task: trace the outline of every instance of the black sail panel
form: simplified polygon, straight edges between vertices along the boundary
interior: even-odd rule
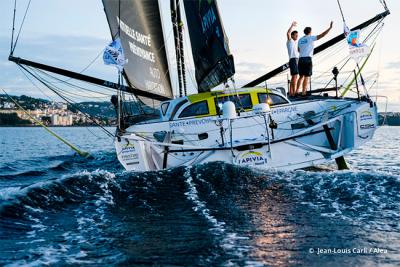
[[[217,4],[215,0],[184,0],[184,4],[188,27],[190,37],[195,68],[195,74],[199,92],[210,91],[210,89],[222,83],[234,75],[235,71],[233,57],[230,53],[228,43],[228,39],[225,33],[219,13]]]
[[[113,38],[120,38],[121,42],[127,62],[124,66],[124,73],[130,86],[145,91],[153,93],[160,96],[171,98],[173,97],[167,57],[160,13],[158,0],[103,0],[103,4]]]

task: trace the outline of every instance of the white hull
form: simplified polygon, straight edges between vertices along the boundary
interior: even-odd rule
[[[263,169],[274,168],[285,170],[291,170],[324,164],[342,156],[365,143],[372,138],[377,126],[377,113],[376,106],[369,103],[355,100],[333,99],[324,100],[300,101],[272,108],[270,113],[256,114],[250,112],[242,113],[240,117],[233,119],[226,119],[216,116],[139,124],[129,127],[125,133],[117,139],[115,143],[118,159],[127,170],[136,171],[148,171],[219,161],[245,166],[249,166]],[[268,128],[271,119],[277,123],[277,129]],[[158,135],[162,137],[155,138]]]

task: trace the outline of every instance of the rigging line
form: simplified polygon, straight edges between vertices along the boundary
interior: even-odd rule
[[[85,71],[92,65],[94,64],[94,63],[100,56],[101,55],[103,54],[105,49],[102,49],[92,61],[84,68],[79,72],[81,74]]]
[[[340,56],[341,53],[344,49],[341,47],[338,48],[340,49],[333,51],[331,53],[327,55],[322,58],[318,58],[315,60],[315,64],[316,66],[320,66],[323,64],[329,64],[329,69],[326,70],[322,72],[321,73],[318,77],[325,75],[329,72],[331,71],[331,65],[336,65],[338,64],[336,58],[338,58],[339,59],[339,63],[345,60],[348,56],[349,55],[346,55],[342,58],[339,58]],[[314,81],[317,78],[313,78]]]
[[[187,60],[187,65],[190,65],[187,68],[188,73],[189,71],[189,76],[192,82],[193,87],[196,88],[196,84],[197,85],[195,81],[195,76],[192,71],[193,68],[195,67],[190,64],[193,63],[193,56],[188,54],[192,54],[191,53],[187,53],[185,54],[189,55],[189,60]],[[189,47],[187,38],[184,38],[184,43],[186,51],[189,51]]]
[[[324,76],[332,76],[329,74],[332,70],[331,66],[330,68],[323,72],[314,79],[318,79],[317,80]],[[348,60],[349,56],[347,55],[345,56],[339,61],[335,64],[333,65],[341,65],[344,61]],[[344,71],[340,73],[348,72],[349,71]]]
[[[53,98],[49,96],[37,85],[33,81],[22,69],[21,66],[18,65],[19,69],[22,73],[35,87],[36,88],[40,91],[51,101],[56,102]],[[32,68],[31,70],[33,71]],[[52,92],[54,93],[53,90]]]
[[[381,27],[381,28],[378,29],[374,34],[375,34],[374,38],[371,43],[374,45],[376,44],[377,39],[379,35],[379,33],[383,28],[383,23]],[[349,73],[348,77],[347,77],[346,81],[351,77],[353,73]],[[351,58],[348,59],[348,60],[349,61]]]
[[[17,43],[19,39],[20,34],[22,30],[26,17],[31,3],[31,0],[29,0],[27,7],[25,11],[25,13],[23,17],[23,19],[18,32],[16,39],[11,51],[11,54],[13,54],[15,50]]]
[[[71,87],[79,88],[84,91],[89,91],[98,94],[106,96],[110,96],[116,91],[113,89],[111,89],[105,86],[100,85],[89,82],[82,80],[77,80],[79,81],[86,84],[90,84],[91,86],[111,92],[111,94],[109,93],[104,93],[97,91],[91,90],[87,88],[81,86],[68,82],[70,79],[64,80],[63,80],[59,78],[57,79],[56,76],[57,75],[51,75],[50,73],[46,74],[54,79],[56,79],[60,81],[56,82],[51,82],[54,84],[61,84],[63,83],[70,86]],[[75,78],[70,78],[73,80],[75,80]],[[40,69],[34,68],[38,70]]]
[[[49,100],[55,102],[54,99],[49,96],[35,83],[34,82],[22,69],[20,66],[21,65],[17,65],[22,74],[32,83],[32,85],[45,95]]]
[[[380,0],[380,2],[383,6],[385,10],[390,10],[388,8],[385,0]]]
[[[51,97],[49,96],[45,93],[44,92],[40,87],[35,84],[31,78],[27,75],[26,74],[21,68],[18,64],[20,70],[27,79],[40,91],[49,99],[50,99],[50,100],[55,102],[55,100]],[[31,71],[32,71],[36,73],[32,68]]]
[[[331,77],[330,73],[332,69],[333,68],[331,68],[327,69],[328,70],[322,72],[321,74],[314,78],[314,83],[315,81],[315,80],[319,80],[320,79],[324,76],[329,76]],[[345,61],[347,60],[348,62],[349,56],[347,55],[345,56],[336,63],[334,64],[335,66],[340,65]],[[343,68],[347,63],[347,62],[339,69],[342,70]]]
[[[14,41],[15,26],[16,10],[17,0],[14,0],[14,8],[13,15],[12,30],[11,41],[10,50],[10,54],[12,54],[13,47]]]
[[[95,63],[102,53],[104,53],[104,50],[106,49],[102,49],[93,60],[91,60],[87,66],[86,66],[79,72],[77,73],[82,74],[84,72]],[[73,79],[74,78],[68,78],[64,80],[66,82]]]
[[[59,92],[63,92],[64,96],[67,95],[70,97],[77,97],[75,98],[84,100],[83,99],[87,98],[91,99],[93,97],[88,97],[77,94],[76,94],[69,92],[66,91],[59,87],[57,87],[48,80],[45,79],[32,69],[30,70],[34,72],[35,72],[37,77],[38,77],[42,80],[47,82],[46,83],[53,86],[53,88],[57,88],[58,93]]]
[[[105,132],[111,137],[115,136],[111,133],[101,125],[94,120],[91,116],[86,113],[81,111],[74,103],[71,103],[74,101],[69,100],[59,92],[57,90],[55,86],[53,87],[49,84],[42,78],[38,76],[36,76],[29,70],[23,66],[21,65],[20,67],[35,78],[45,86],[49,89],[55,93],[60,97],[69,103],[75,108],[79,111],[86,117],[88,118],[97,125],[101,128],[102,128],[104,132]]]
[[[80,88],[81,89],[86,91],[90,91],[97,94],[108,96],[112,95],[110,94],[102,93],[100,92],[91,90],[77,85],[72,83],[68,82],[69,79],[65,80],[63,80],[60,78],[55,78],[58,76],[47,72],[49,71],[40,70],[41,72],[46,73],[46,75],[51,77],[59,81],[60,82],[53,82],[53,84],[58,83],[64,83],[69,85],[72,87]],[[83,82],[89,84],[94,87],[102,89],[106,91],[109,91],[113,93],[116,91],[107,87],[82,80],[78,80],[81,82]],[[39,69],[34,67],[31,67],[31,69],[35,68],[38,72],[39,70]],[[60,74],[58,74],[62,76],[64,75]],[[75,80],[75,78],[71,78],[74,80]]]
[[[80,104],[74,101],[70,98],[62,94],[62,91],[60,91],[55,88],[53,88],[54,92],[56,93],[69,104],[75,108],[80,112],[87,118],[96,124],[97,126],[102,127],[102,126],[95,121],[95,117],[90,115],[90,114],[84,112],[76,106]],[[112,137],[113,136],[109,134],[109,132],[104,129],[103,129],[108,135]]]
[[[36,69],[35,70],[37,71],[49,77],[58,81],[60,81],[60,83],[64,83],[66,85],[76,89],[79,91],[87,91],[95,94],[102,95],[104,96],[93,96],[87,95],[89,96],[84,96],[77,94],[76,95],[84,97],[92,98],[90,97],[97,98],[105,98],[111,96],[110,94],[106,94],[92,90],[76,85],[62,80],[54,75],[52,75],[42,70]],[[55,82],[50,82],[53,84],[55,84]]]
[[[25,109],[13,98],[3,89],[2,90],[11,101],[29,117],[30,117],[30,119],[41,126],[48,132],[76,152],[81,156],[85,158],[87,158],[91,155],[88,152],[81,150],[71,143],[64,139],[46,126],[44,123],[37,119],[33,116]]]
[[[118,25],[118,37],[120,37],[121,27],[121,0],[119,0],[118,3],[118,10],[119,8],[118,13],[118,18],[119,16]]]
[[[45,71],[41,70],[36,68],[30,67],[31,69],[35,69],[35,70],[42,73],[47,76],[59,81],[60,82],[53,82],[53,84],[58,83],[63,83],[71,87],[73,87],[77,89],[80,89],[84,91],[88,91],[96,94],[103,95],[108,97],[112,95],[104,93],[103,93],[86,88],[72,83],[68,82],[56,77],[56,75],[54,75]],[[114,90],[110,89],[106,89],[108,90],[114,92]],[[98,85],[97,87],[102,88],[104,87]],[[90,83],[89,83],[89,84],[93,85]],[[97,97],[100,98],[102,97]],[[103,88],[105,89],[107,88]]]
[[[84,112],[80,109],[77,106],[78,103],[75,102],[67,97],[62,95],[62,92],[58,91],[57,89],[53,88],[55,93],[58,95],[68,103],[75,108],[80,112],[87,118],[97,125],[97,126],[101,128],[106,135],[112,138],[114,138],[114,135],[108,131],[105,127],[96,122],[95,120],[91,115]]]
[[[19,69],[24,76],[39,90],[51,101],[53,102],[57,102],[56,101],[45,93],[44,92],[40,87],[35,84],[37,83],[34,83],[32,79],[20,68],[20,65],[19,67],[18,65]],[[95,134],[90,130],[89,129],[88,127],[85,127],[92,135],[98,138],[101,138]]]
[[[378,95],[378,91],[380,82],[380,74],[382,58],[382,54],[383,44],[382,45],[383,34],[381,34],[380,36],[379,45],[380,43],[379,47],[378,62],[377,70],[376,85],[376,96]],[[383,29],[382,30],[383,32]]]
[[[343,11],[339,0],[337,0],[337,1],[339,8],[343,21],[343,23],[345,23],[345,19]]]
[[[383,27],[383,23],[382,26],[380,28],[376,28],[382,23],[383,19],[382,18],[379,22],[369,34],[364,40],[363,42],[364,42],[368,41],[371,37],[371,36],[375,35],[375,39],[371,42],[374,43],[379,35],[379,33],[382,29]],[[341,71],[347,64],[351,59],[349,56],[346,61],[339,69]],[[326,89],[333,80],[333,78],[332,78],[325,87],[324,89]],[[347,81],[352,74],[349,74],[348,78],[346,79]]]
[[[98,138],[102,138],[96,134],[91,130],[90,130],[88,126],[85,126],[86,130],[95,137]]]
[[[322,61],[329,57],[333,56],[331,55],[336,55],[339,51],[343,50],[343,47],[347,44],[343,42],[341,42],[329,48],[322,53],[315,55],[316,61]]]
[[[345,56],[344,58],[337,63],[336,64],[336,65],[340,65],[344,61],[347,59],[347,60],[340,69],[341,70],[346,66],[349,61],[350,60],[348,56]],[[341,44],[340,44],[336,46],[337,48],[337,49],[329,51],[329,56],[336,54],[342,46]],[[364,42],[368,41],[368,37],[369,37],[377,32],[375,32],[378,24],[380,24],[380,21],[369,34],[364,41]],[[327,59],[328,57],[328,55],[324,55],[323,58],[319,57],[317,57],[317,61],[323,61]],[[314,81],[320,79],[322,75],[320,75],[315,78],[314,77]],[[325,86],[326,89],[333,80],[332,78],[329,83]],[[330,69],[329,69],[322,73],[324,74],[330,72]],[[366,29],[373,27],[371,26],[373,25],[369,26],[365,29],[362,30],[364,31],[368,30]]]
[[[71,96],[71,97],[74,96],[81,99],[87,98],[91,99],[93,98],[104,99],[107,97],[100,97],[92,96],[82,95],[75,93],[65,91],[65,90],[58,87],[59,89],[60,90],[65,92],[65,94]],[[35,72],[37,76],[43,77],[39,75],[41,74],[38,74],[37,70],[30,68],[32,72]],[[53,85],[54,87],[55,85],[55,84],[48,80],[47,81],[48,83]],[[44,73],[42,74],[46,75],[46,73]],[[50,78],[54,78],[52,77],[50,76]],[[43,78],[41,79],[45,80]]]
[[[334,52],[333,49],[328,50],[330,54],[329,55],[329,56],[332,55],[336,54],[337,51],[344,50],[339,48],[343,47],[344,48],[346,44],[346,42],[341,42],[331,48],[336,47],[336,49]],[[325,53],[323,53],[316,56],[316,57],[318,61],[322,61],[323,58],[324,60],[328,57]],[[363,32],[372,27],[372,25],[371,25],[366,28],[362,30]],[[323,56],[322,60],[321,57],[321,56]],[[372,29],[371,33],[373,31]],[[365,39],[364,42],[366,41]]]

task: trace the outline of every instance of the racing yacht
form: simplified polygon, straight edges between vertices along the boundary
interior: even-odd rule
[[[104,63],[118,66],[118,83],[14,57],[12,50],[8,60],[15,62],[31,75],[39,79],[32,69],[38,69],[116,90],[118,94],[111,98],[117,112],[118,126],[115,135],[116,156],[127,171],[152,171],[217,161],[264,169],[272,168],[291,170],[324,164],[335,160],[340,170],[347,167],[344,155],[371,140],[378,125],[377,105],[366,89],[362,71],[373,50],[376,35],[382,27],[384,18],[391,13],[383,0],[385,11],[337,36],[315,48],[314,55],[319,54],[338,44],[348,44],[350,50],[348,62],[355,56],[357,61],[351,73],[350,82],[338,85],[338,75],[342,67],[333,69],[331,82],[335,80],[335,86],[329,88],[330,82],[324,87],[310,90],[305,98],[287,98],[285,88],[265,85],[268,80],[288,70],[288,62],[240,88],[234,82],[235,66],[216,0],[170,0],[170,18],[172,25],[171,34],[167,34],[161,6],[166,2],[143,0],[130,1],[102,0],[113,40],[104,51]],[[188,94],[186,77],[187,65],[184,36],[185,28],[189,34],[190,45],[195,71],[196,93]],[[173,36],[174,48],[174,60],[169,56],[167,44],[168,36]],[[360,31],[370,30],[365,39],[361,41]],[[46,80],[41,79],[42,84],[53,90]],[[172,71],[177,77],[177,82],[172,82]],[[354,92],[352,97],[346,94],[350,91]],[[368,40],[372,49],[367,49]],[[334,58],[335,54],[331,53],[329,57]]]

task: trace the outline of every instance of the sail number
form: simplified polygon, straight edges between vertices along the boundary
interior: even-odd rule
[[[154,79],[158,80],[162,79],[161,78],[160,70],[157,68],[149,67],[149,70],[150,74]]]

